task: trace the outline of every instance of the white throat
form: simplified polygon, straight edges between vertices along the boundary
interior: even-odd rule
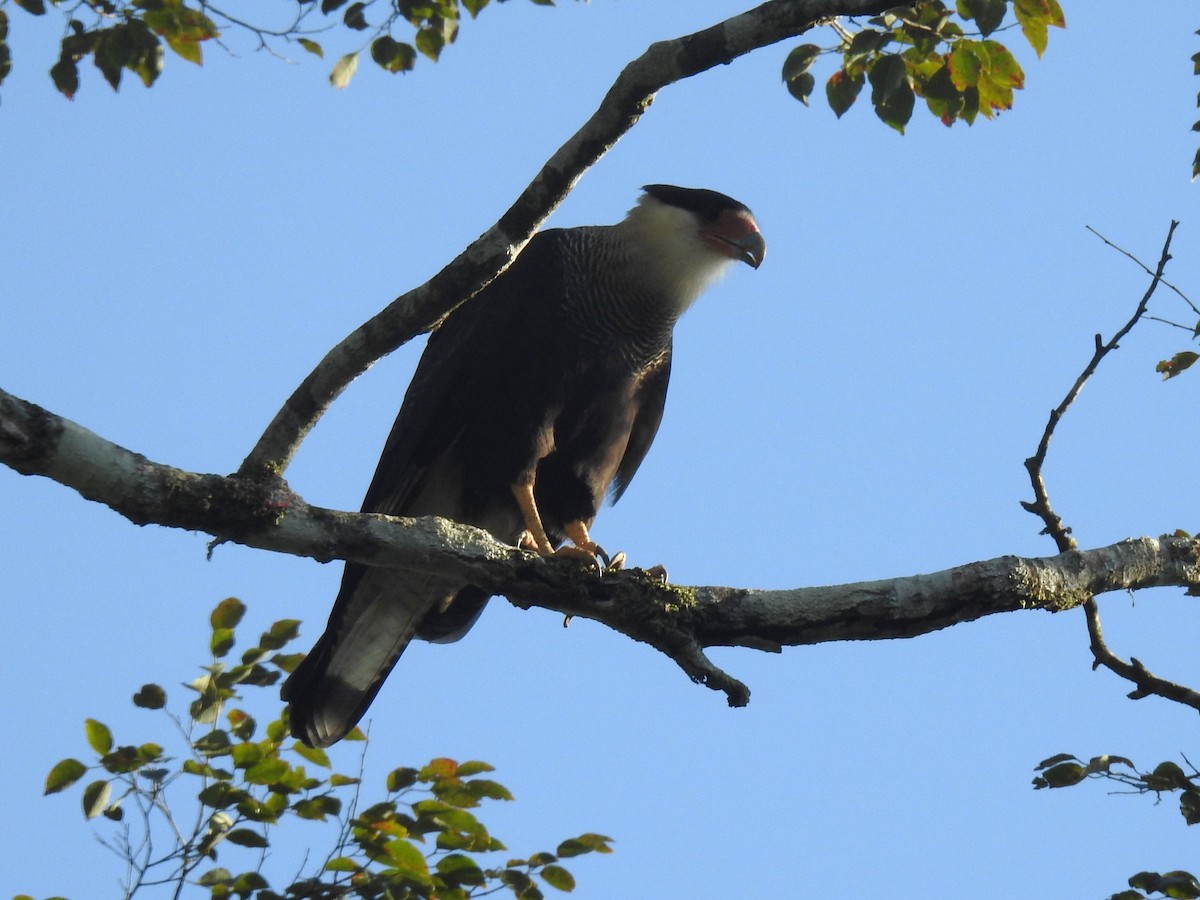
[[[614,226],[635,255],[639,266],[672,306],[675,316],[681,315],[697,299],[699,295],[726,271],[733,260],[702,241],[696,217],[688,211],[662,203],[644,195],[623,221]]]

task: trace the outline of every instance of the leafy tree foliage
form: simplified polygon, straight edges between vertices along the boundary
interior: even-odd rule
[[[133,72],[148,88],[163,73],[165,47],[189,62],[201,64],[204,45],[232,32],[251,35],[262,48],[283,56],[293,45],[324,59],[326,38],[352,36],[353,45],[336,57],[329,82],[339,89],[348,86],[364,53],[382,70],[394,73],[412,71],[420,55],[437,62],[443,50],[456,40],[464,13],[474,20],[491,0],[286,0],[277,15],[234,13],[207,0],[91,0],[69,5],[50,0],[51,7],[60,8],[66,22],[57,61],[50,68],[51,79],[63,95],[72,99],[80,88],[80,63],[90,58],[109,85],[118,90],[124,71]],[[806,43],[793,50],[782,67],[787,90],[807,105],[817,83],[811,68],[821,55],[840,55],[842,64],[825,81],[826,100],[839,117],[849,109],[869,82],[872,107],[883,122],[903,133],[919,97],[946,126],[962,119],[972,125],[979,115],[989,119],[1012,106],[1014,91],[1022,89],[1025,74],[1009,49],[992,36],[1017,26],[1040,58],[1047,46],[1050,27],[1065,28],[1066,18],[1058,0],[919,0],[870,19],[865,27],[851,28],[834,19],[832,26],[840,41],[831,48]],[[8,6],[16,6],[35,17],[47,14],[47,0],[0,0],[0,84],[11,69]],[[1193,178],[1200,174],[1200,150],[1193,161]],[[529,0],[537,5],[554,6],[554,0]],[[1191,58],[1200,75],[1199,52]]]
[[[867,26],[853,33],[841,26],[834,27],[841,40],[834,48],[823,48],[811,43],[794,48],[783,65],[783,78],[790,92],[806,106],[817,82],[810,69],[821,55],[840,55],[842,65],[826,80],[825,93],[830,106],[839,118],[853,105],[866,83],[871,85],[870,100],[879,119],[902,133],[913,113],[917,96],[923,99],[932,114],[948,126],[960,120],[972,125],[980,114],[989,119],[1012,106],[1014,91],[1023,88],[1024,73],[1007,47],[989,36],[1003,28],[1011,6],[1008,0],[959,0],[953,10],[939,0],[929,0],[894,9],[869,21]],[[1010,11],[1039,58],[1046,48],[1049,27],[1065,28],[1065,17],[1057,0],[1014,0]]]
[[[491,0],[392,0],[382,3],[341,0],[289,0],[275,16],[256,10],[252,19],[205,0],[90,0],[61,7],[66,25],[58,60],[49,71],[57,89],[71,99],[80,87],[79,63],[90,58],[114,90],[119,88],[123,71],[133,72],[149,88],[163,71],[164,45],[186,61],[201,64],[204,45],[230,32],[249,33],[263,49],[281,52],[293,44],[324,59],[324,47],[315,38],[340,25],[353,34],[359,47],[339,57],[329,77],[335,87],[343,88],[354,74],[360,54],[369,47],[370,57],[387,72],[411,71],[419,54],[436,62],[444,48],[455,41],[463,12],[474,18]],[[7,43],[9,0],[0,1],[0,82],[11,68],[11,55]],[[47,13],[46,0],[10,0],[26,12],[39,17]],[[411,40],[396,40],[395,33],[411,34]],[[553,0],[530,0],[537,5],[553,5]]]
[[[1063,753],[1042,761],[1035,769],[1039,774],[1033,780],[1034,789],[1071,787],[1087,781],[1100,779],[1116,783],[1128,789],[1129,793],[1154,794],[1159,801],[1164,794],[1179,793],[1179,810],[1187,826],[1200,823],[1200,772],[1188,763],[1190,774],[1175,762],[1165,761],[1148,771],[1139,770],[1131,760],[1122,756],[1107,755],[1095,757],[1086,762],[1070,754]],[[1129,878],[1130,889],[1114,894],[1109,900],[1145,900],[1153,896],[1192,900],[1200,899],[1200,881],[1189,872],[1178,870],[1164,873],[1143,871]]]
[[[72,757],[59,761],[46,777],[46,795],[83,783],[81,802],[86,819],[108,819],[112,826],[100,839],[126,863],[126,900],[155,886],[168,886],[176,897],[187,883],[207,888],[214,900],[231,897],[281,900],[287,898],[417,898],[460,900],[506,889],[521,900],[542,898],[541,884],[571,892],[576,882],[561,860],[593,852],[610,853],[610,838],[589,832],[560,843],[555,850],[489,864],[505,847],[472,812],[486,800],[513,800],[505,786],[484,776],[493,770],[487,763],[439,758],[419,767],[398,767],[386,775],[385,794],[376,802],[365,802],[361,778],[334,772],[327,754],[291,740],[284,712],[262,727],[243,705],[239,691],[273,686],[297,665],[302,655],[280,652],[298,633],[298,620],[277,621],[235,663],[228,660],[246,606],[231,597],[218,604],[210,616],[210,661],[188,686],[194,694],[185,717],[167,713],[169,740],[183,743],[176,757],[160,743],[118,744],[108,726],[93,718],[85,721],[85,737],[95,759],[90,765]],[[301,822],[335,822],[335,837],[322,862],[279,892],[272,889],[261,869],[279,830],[299,831]],[[168,695],[160,685],[146,683],[132,697],[135,707],[166,711]],[[182,814],[176,796],[195,791],[195,804]],[[238,860],[232,867],[217,864],[218,852]],[[358,728],[347,740],[368,740]]]

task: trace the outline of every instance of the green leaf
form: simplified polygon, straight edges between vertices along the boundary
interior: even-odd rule
[[[568,870],[560,866],[551,864],[544,867],[539,874],[551,886],[561,891],[568,892],[573,891],[576,885],[575,880]]]
[[[241,802],[248,796],[246,792],[232,787],[224,781],[220,781],[210,784],[197,793],[197,798],[202,804],[215,809],[221,809],[233,806]]]
[[[331,768],[331,762],[327,754],[323,749],[317,748],[310,748],[297,741],[292,747],[293,751],[306,760],[327,769]]]
[[[1124,757],[1106,754],[1100,756],[1094,757],[1087,763],[1087,768],[1090,773],[1108,772],[1113,765],[1123,765],[1133,770],[1135,767],[1132,761]]]
[[[511,889],[516,897],[520,900],[540,900],[544,896],[526,873],[512,868],[506,868],[499,873],[500,881]]]
[[[160,759],[163,751],[161,746],[152,743],[148,743],[137,747],[127,745],[119,747],[101,756],[100,761],[103,767],[108,771],[115,774],[120,774],[138,771],[143,767]]]
[[[230,889],[241,898],[248,898],[253,895],[258,900],[270,900],[273,896],[277,900],[284,900],[278,895],[266,890],[268,883],[264,877],[257,872],[252,871],[239,874],[232,884]]]
[[[291,768],[286,761],[277,757],[270,757],[260,761],[246,770],[244,777],[247,783],[265,785],[274,784],[287,775]]]
[[[282,619],[273,623],[269,630],[260,635],[259,646],[265,650],[276,650],[281,648],[299,635],[300,620],[294,619]],[[320,47],[310,40],[306,43],[315,45],[317,55],[323,55],[320,51]],[[301,44],[305,43],[302,39]]]
[[[215,658],[221,658],[227,655],[234,643],[234,631],[230,628],[214,628],[210,643],[210,651]],[[199,45],[194,43],[189,45],[199,51]],[[189,61],[200,62],[198,57]]]
[[[353,858],[343,856],[332,859],[324,865],[324,871],[343,872],[348,872],[352,873],[357,872],[362,868]]]
[[[884,122],[903,134],[905,126],[911,117],[915,102],[915,96],[907,75],[907,69],[904,59],[895,55],[886,55],[879,58],[871,68],[868,77],[872,85],[872,100],[877,116]]]
[[[982,63],[979,53],[980,46],[977,42],[969,40],[963,40],[956,42],[947,59],[947,67],[954,86],[961,91],[978,83],[982,67]]]
[[[1193,825],[1200,822],[1200,794],[1193,790],[1186,790],[1181,793],[1180,802],[1180,811],[1187,825]]]
[[[1065,17],[1057,0],[1014,0],[1014,13],[1026,38],[1040,59],[1047,45],[1049,26],[1065,28]]]
[[[78,68],[74,62],[67,60],[60,60],[51,67],[50,74],[56,89],[68,99],[72,99],[79,89],[79,79]]]
[[[244,603],[236,598],[230,597],[220,601],[210,614],[210,624],[213,630],[222,629],[234,629],[241,621],[246,611],[246,607]]]
[[[786,86],[790,94],[806,106],[809,106],[809,99],[815,87],[815,78],[810,72],[805,72],[787,81]]]
[[[1155,368],[1156,372],[1163,374],[1165,380],[1175,377],[1193,365],[1200,357],[1197,353],[1190,351],[1181,351],[1168,360],[1159,361]],[[1200,154],[1198,154],[1197,163],[1200,164]]]
[[[1128,879],[1130,886],[1147,892],[1160,893],[1177,900],[1193,900],[1200,897],[1200,884],[1194,876],[1184,871],[1174,871],[1165,873],[1142,872]]]
[[[455,886],[461,885],[480,886],[486,884],[486,875],[470,857],[460,853],[453,853],[444,857],[437,862],[436,867],[438,874],[447,884]]]
[[[389,793],[394,793],[415,784],[420,773],[415,769],[404,767],[396,769],[389,773],[386,779],[386,787]]]
[[[262,746],[254,743],[233,744],[231,756],[235,768],[249,768],[262,760],[267,753]]]
[[[0,37],[0,84],[11,70],[12,65],[11,56],[11,52],[6,42]],[[0,15],[4,15],[1,10]]]
[[[87,819],[91,819],[101,814],[108,805],[111,797],[111,786],[107,780],[98,780],[92,782],[84,789],[82,803],[84,814]]]
[[[355,73],[358,63],[358,52],[343,55],[337,62],[330,73],[329,79],[332,86],[339,90],[344,89],[348,84]]]
[[[132,699],[135,706],[148,709],[162,709],[166,703],[166,695],[164,689],[156,684],[149,683],[143,685],[139,691],[133,695]]]
[[[458,765],[455,760],[448,758],[435,758],[423,767],[418,774],[419,781],[427,782],[456,777],[458,773]]]
[[[375,40],[371,46],[371,57],[380,67],[392,73],[409,71],[414,67],[416,58],[416,50],[410,44],[398,42],[388,35],[383,35]]]
[[[507,788],[494,780],[484,779],[474,779],[465,782],[465,786],[472,795],[492,799],[510,801],[515,799]]]
[[[1080,761],[1073,754],[1061,753],[1042,761],[1035,767],[1035,771],[1039,771],[1058,764],[1062,762],[1073,761]]]
[[[240,828],[229,831],[225,839],[229,842],[240,846],[256,848],[265,848],[269,846],[268,842],[265,836],[250,829],[243,828]]]
[[[993,118],[995,111],[1003,111],[1011,108],[1013,101],[1013,91],[1023,88],[1024,78],[1023,71],[1010,52],[1002,45],[993,41],[984,41],[977,48],[981,66],[978,81],[976,85],[979,96],[979,111],[988,118]]]
[[[292,807],[293,812],[300,818],[309,820],[324,821],[327,816],[336,816],[340,813],[342,805],[341,800],[331,795],[321,795],[296,802]]]
[[[68,758],[57,763],[51,770],[47,777],[44,788],[44,795],[60,792],[77,781],[86,773],[87,769],[79,760]]]
[[[785,82],[790,81],[809,71],[812,65],[820,54],[821,48],[814,44],[803,44],[793,49],[786,58],[782,68],[782,77]]]
[[[106,725],[96,720],[89,718],[85,720],[85,731],[87,740],[92,749],[99,755],[107,754],[112,749],[113,741],[111,732]]]
[[[255,719],[240,709],[232,709],[227,714],[230,724],[230,729],[235,736],[243,741],[250,741],[254,734],[257,724]]]
[[[232,881],[232,875],[227,869],[216,867],[206,872],[197,879],[197,884],[208,887],[220,885]]]
[[[228,733],[222,729],[215,729],[193,742],[193,748],[202,755],[210,758],[231,753],[231,743]]]
[[[322,46],[317,42],[307,38],[298,38],[298,43],[307,51],[323,59],[324,55]]]
[[[424,27],[418,30],[415,37],[416,49],[435,62],[439,59],[441,53],[446,43],[445,34],[438,28]]]
[[[44,15],[46,11],[44,0],[15,0],[18,6],[30,13],[34,15]]]
[[[559,844],[555,852],[559,858],[570,858],[591,852],[595,852],[607,854],[613,852],[609,844],[613,841],[610,837],[595,833],[585,833],[575,838],[566,840]]]
[[[459,764],[457,768],[457,774],[461,777],[468,777],[486,772],[490,772],[494,771],[494,767],[486,762],[475,760],[469,760]]]
[[[1007,9],[1007,0],[958,0],[957,7],[960,14],[963,18],[969,18],[974,20],[983,36],[987,36],[1001,25]]]
[[[118,91],[123,68],[133,61],[133,46],[128,33],[123,26],[114,26],[94,32],[95,43],[93,53],[93,62],[113,89]]]
[[[388,862],[395,867],[420,876],[427,876],[428,868],[424,855],[419,849],[407,840],[402,839],[388,841],[384,849]]]
[[[463,5],[473,19],[477,16],[480,11],[488,4],[489,0],[462,0]]]
[[[1168,761],[1159,764],[1150,775],[1145,777],[1145,782],[1148,789],[1156,791],[1161,791],[1190,788],[1192,786],[1190,781],[1179,765],[1173,762]]]
[[[327,14],[341,7],[348,0],[321,0],[320,8],[322,13]]]
[[[893,37],[890,32],[881,31],[870,29],[865,29],[854,34],[849,47],[844,54],[844,66],[853,66],[860,64],[868,58],[876,54],[892,41]]]
[[[865,82],[864,76],[860,74],[851,76],[843,69],[838,69],[826,83],[826,94],[828,103],[838,119],[853,105]]]
[[[127,66],[138,75],[146,87],[152,86],[162,72],[164,50],[158,38],[142,20],[134,18],[129,20],[126,27],[130,35],[135,49]]]
[[[1086,778],[1088,773],[1085,767],[1077,763],[1064,762],[1045,770],[1040,780],[1044,782],[1045,786],[1052,788],[1059,788],[1078,784]]]
[[[355,30],[365,30],[369,27],[364,14],[366,6],[365,2],[356,2],[347,8],[343,16],[343,23],[348,27]]]

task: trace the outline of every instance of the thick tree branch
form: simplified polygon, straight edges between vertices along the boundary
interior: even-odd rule
[[[643,55],[626,66],[589,120],[550,158],[501,219],[426,283],[404,294],[333,347],[286,401],[239,469],[245,475],[282,474],[304,437],[343,389],[376,360],[432,327],[455,307],[478,292],[508,266],[538,228],[567,195],[581,176],[638,121],[660,89],[766,46],[799,35],[832,16],[878,14],[896,3],[877,0],[775,0],[696,33],[651,45]]]
[[[1042,559],[1003,557],[929,574],[845,585],[768,591],[725,587],[684,587],[665,585],[640,570],[597,575],[572,560],[539,557],[497,542],[484,531],[435,518],[409,519],[341,512],[308,505],[282,482],[193,473],[159,464],[108,441],[78,425],[0,390],[0,462],[23,474],[45,476],[115,510],[133,522],[201,531],[256,548],[326,560],[343,559],[461,577],[526,608],[534,606],[601,622],[668,655],[694,680],[725,693],[733,706],[748,702],[749,689],[710,663],[702,649],[713,646],[737,646],[775,652],[786,646],[835,641],[911,637],[996,613],[1027,609],[1059,610],[1074,607],[1102,592],[1174,585],[1200,590],[1200,540],[1143,538]]]

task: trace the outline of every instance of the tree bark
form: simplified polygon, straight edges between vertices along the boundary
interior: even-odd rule
[[[1178,585],[1200,593],[1200,540],[1174,537],[1136,539],[1086,551],[1074,550],[1049,558],[998,557],[932,573],[861,583],[785,590],[669,585],[639,569],[599,574],[573,560],[541,557],[496,541],[485,531],[438,518],[408,519],[332,510],[308,505],[282,481],[189,472],[149,460],[51,412],[0,390],[0,462],[22,474],[44,476],[116,511],[138,525],[152,524],[203,532],[223,541],[325,561],[343,559],[413,571],[446,573],[502,595],[521,608],[537,607],[597,621],[670,655],[693,680],[725,693],[732,706],[748,703],[748,688],[709,662],[702,649],[713,646],[742,646],[766,651],[819,642],[913,637],[995,613],[1034,609],[1058,611],[1078,606],[1099,593]]]

